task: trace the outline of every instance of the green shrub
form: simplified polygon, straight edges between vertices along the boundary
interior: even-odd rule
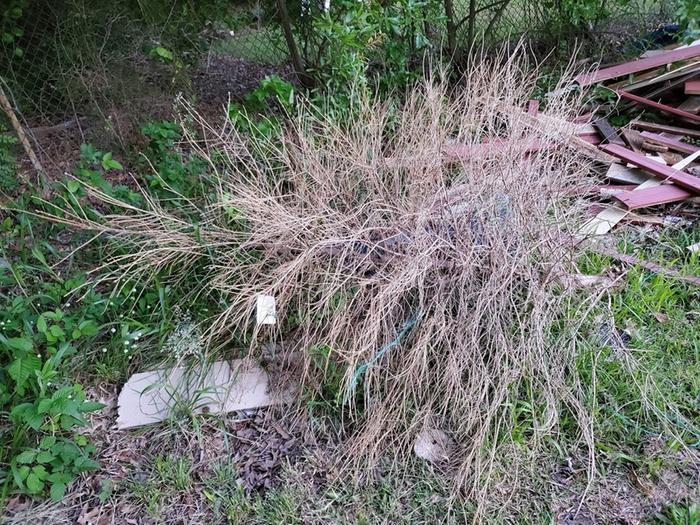
[[[347,94],[352,86],[365,80],[375,83],[381,92],[387,93],[397,89],[402,89],[422,74],[422,63],[426,54],[434,48],[430,38],[431,27],[441,26],[445,19],[442,3],[434,0],[402,0],[387,3],[375,2],[358,2],[354,0],[342,0],[333,3],[332,8],[322,12],[313,18],[312,27],[304,34],[307,41],[303,47],[310,50],[307,63],[316,78],[319,91],[340,95]]]

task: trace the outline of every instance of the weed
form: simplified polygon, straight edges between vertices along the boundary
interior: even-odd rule
[[[241,131],[250,135],[268,138],[279,134],[282,128],[281,121],[275,114],[281,112],[291,114],[295,99],[295,91],[293,85],[277,76],[273,75],[262,80],[259,87],[246,95],[242,103],[229,103],[227,110],[228,118],[234,126]]]
[[[67,380],[64,375],[65,361],[76,352],[75,343],[96,333],[96,324],[91,320],[80,321],[57,310],[38,313],[41,307],[37,299],[19,296],[14,299],[0,322],[2,333],[0,337],[0,374],[3,379],[0,389],[0,402],[4,410],[8,410],[14,424],[10,436],[3,435],[3,440],[13,444],[7,448],[3,448],[2,463],[10,465],[11,475],[5,474],[3,492],[13,489],[35,495],[49,491],[52,498],[58,500],[63,496],[67,484],[81,472],[97,468],[97,464],[89,458],[94,449],[83,436],[77,435],[74,428],[87,425],[83,414],[99,409],[104,405],[86,400],[82,387]]]
[[[693,503],[686,506],[678,504],[673,504],[669,506],[661,513],[657,515],[657,523],[664,525],[700,525],[700,505]]]
[[[152,172],[145,175],[148,185],[156,196],[172,199],[190,198],[201,196],[204,191],[200,177],[204,173],[205,163],[200,159],[192,155],[186,158],[184,153],[176,150],[176,145],[182,137],[180,126],[172,122],[165,121],[158,123],[151,123],[143,126],[142,132],[149,140],[146,156]],[[144,168],[148,171],[148,165]]]
[[[310,108],[304,109],[279,141],[260,142],[227,129],[234,141],[217,140],[226,149],[209,164],[226,161],[226,170],[218,172],[218,203],[201,211],[192,225],[157,207],[111,216],[105,224],[81,222],[87,228],[118,229],[135,242],[131,259],[115,259],[115,274],[133,276],[133,272],[188,272],[195,259],[210,273],[202,282],[227,300],[227,309],[208,330],[213,340],[255,341],[260,329],[252,325],[250,314],[256,294],[274,294],[284,333],[287,314],[294,315],[307,378],[318,396],[318,405],[336,413],[341,404],[357,425],[343,457],[360,472],[379,461],[382,451],[394,446],[403,457],[410,452],[416,432],[434,418],[464,446],[456,482],[483,495],[482,474],[497,454],[486,451],[503,444],[501,430],[515,406],[514,421],[525,430],[514,433],[519,441],[532,443],[555,427],[565,405],[574,412],[587,444],[592,447],[586,412],[575,386],[574,363],[578,341],[576,329],[555,326],[574,298],[543,278],[554,271],[567,271],[571,258],[549,234],[552,213],[565,222],[577,212],[560,198],[570,178],[584,179],[591,164],[582,154],[524,156],[522,140],[512,140],[507,148],[484,152],[485,140],[536,135],[565,147],[569,124],[544,128],[531,122],[521,109],[535,84],[516,54],[494,67],[491,61],[475,62],[465,90],[450,94],[446,87],[428,83],[412,91],[404,106],[396,108],[366,99],[358,101],[353,122],[337,122]],[[453,168],[441,161],[445,147],[456,142],[477,149],[481,155],[455,158]],[[572,102],[549,100],[549,114],[566,116]],[[231,208],[244,218],[245,228],[229,228]],[[515,402],[522,388],[531,388],[529,405]],[[502,168],[482,171],[484,161]],[[492,86],[516,86],[505,94]],[[532,237],[552,242],[532,243]]]
[[[18,164],[15,156],[13,152],[13,148],[17,143],[15,136],[4,134],[4,127],[0,124],[0,191],[4,192],[13,190],[18,186],[17,176]]]
[[[189,458],[183,457],[179,457],[175,458],[167,456],[158,456],[155,461],[155,470],[160,481],[164,486],[169,487],[176,491],[185,491],[190,489],[192,484],[191,474],[190,476],[191,466]]]

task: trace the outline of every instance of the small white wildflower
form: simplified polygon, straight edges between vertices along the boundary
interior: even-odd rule
[[[66,308],[70,308],[71,304],[70,302],[67,302],[65,305]]]
[[[37,358],[41,359],[39,358],[41,358],[41,354],[37,354]]]
[[[114,327],[110,329],[111,333],[115,333],[116,331],[116,330]]]
[[[125,353],[123,354],[128,354],[129,350],[128,348],[125,348],[123,352]]]
[[[190,356],[201,355],[203,351],[203,345],[201,333],[197,325],[188,314],[185,314],[180,322],[172,333],[168,337],[161,351],[163,353],[167,353],[174,356],[177,361]]]
[[[107,352],[107,348],[105,347],[102,348],[102,353],[106,353]]]
[[[127,346],[131,345],[129,344],[131,343],[127,340],[128,341],[124,341],[124,345]]]
[[[128,360],[131,360],[132,358],[132,357],[130,354],[128,357]]]

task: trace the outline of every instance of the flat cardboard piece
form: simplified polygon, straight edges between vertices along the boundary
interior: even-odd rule
[[[273,400],[268,390],[268,375],[263,369],[248,360],[217,361],[203,369],[199,367],[177,367],[134,374],[124,386],[118,398],[118,411],[117,428],[122,429],[132,428],[164,421],[170,417],[178,405],[189,408],[196,413],[222,413],[268,406],[281,400]]]

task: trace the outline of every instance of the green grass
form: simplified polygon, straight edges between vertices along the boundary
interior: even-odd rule
[[[610,318],[616,328],[624,331],[629,340],[622,349],[606,348],[597,357],[596,373],[598,382],[599,436],[602,442],[619,447],[625,445],[638,446],[645,435],[652,435],[663,430],[657,416],[666,421],[683,439],[687,445],[700,444],[700,413],[698,409],[698,395],[700,391],[700,291],[696,286],[638,268],[627,268],[624,288],[610,295]],[[667,229],[662,232],[659,240],[643,246],[637,256],[665,265],[672,266],[689,275],[700,275],[700,258],[687,251],[686,246],[698,240],[697,227],[678,231]],[[590,256],[583,269],[596,273],[612,263],[603,256]],[[640,388],[635,381],[640,385],[647,396],[649,405],[658,408],[658,415],[650,414],[640,396]],[[592,363],[588,361],[581,366],[583,372],[590,369]],[[629,251],[633,244],[623,241],[623,245]]]

